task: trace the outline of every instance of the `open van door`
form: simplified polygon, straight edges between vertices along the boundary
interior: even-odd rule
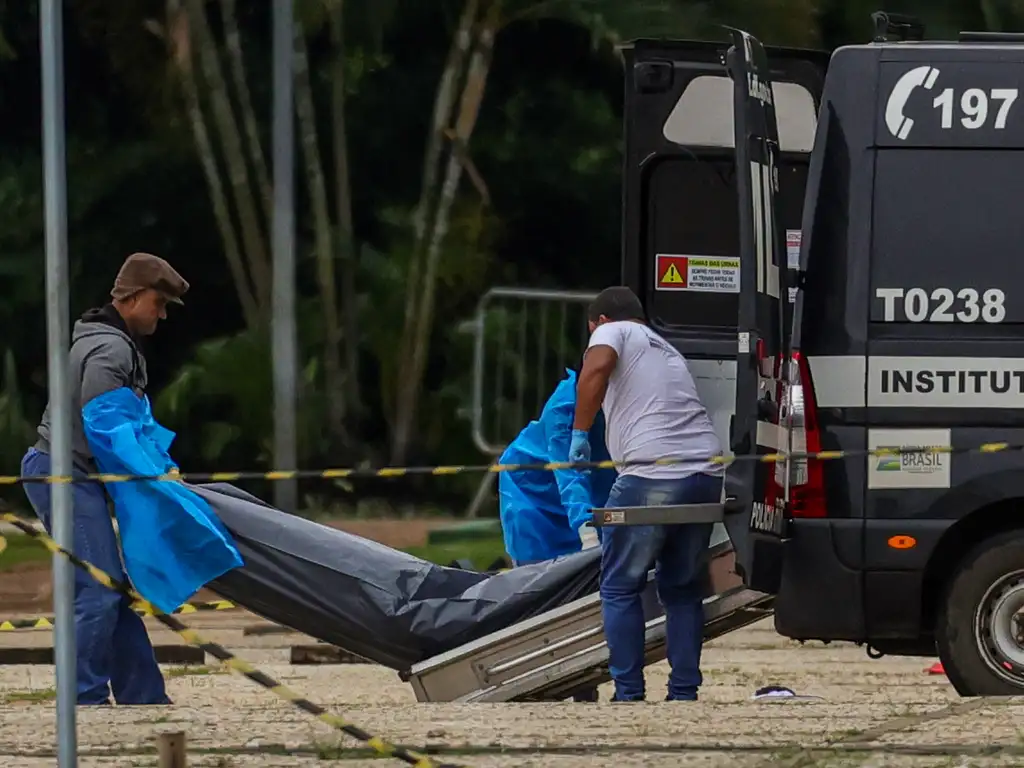
[[[790,279],[786,261],[786,239],[778,206],[780,151],[776,106],[767,56],[759,40],[740,30],[732,30],[733,44],[727,55],[727,68],[734,86],[736,164],[740,245],[740,286],[738,305],[735,412],[730,432],[730,447],[733,454],[742,458],[728,467],[725,484],[726,504],[725,522],[736,553],[737,567],[749,587],[768,593],[777,593],[781,577],[785,517],[782,502],[765,505],[765,481],[769,475],[752,456],[778,452],[782,446],[777,435],[778,392],[777,381],[788,348],[789,324],[786,311]]]
[[[736,88],[726,65],[729,42],[639,39],[621,49],[625,67],[622,279],[642,300],[650,326],[683,353],[722,445],[739,454],[756,451],[758,382],[747,373],[741,383],[738,370],[751,362],[745,354],[737,362],[737,337],[749,339],[750,354],[756,354],[758,337],[773,345],[781,342],[782,327],[788,328],[791,308],[787,266],[797,267],[805,188],[829,53],[811,50],[764,47],[750,37],[768,71],[758,81],[770,89],[775,141],[774,235],[780,239],[772,253],[784,318],[769,329],[757,325],[754,306],[757,278],[749,159],[737,159],[737,145],[749,157],[748,139],[749,110],[736,108]],[[766,591],[773,579],[766,555],[754,557],[749,525],[754,496],[754,472],[749,463],[730,470],[729,485],[747,484],[731,507],[738,510],[725,518],[739,568],[752,587]],[[725,538],[725,530],[717,525],[714,542]]]

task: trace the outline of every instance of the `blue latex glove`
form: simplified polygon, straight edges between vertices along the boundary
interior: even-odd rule
[[[591,447],[589,441],[589,433],[585,430],[577,430],[573,429],[572,434],[568,457],[569,461],[574,463],[581,462],[589,462],[591,458]]]

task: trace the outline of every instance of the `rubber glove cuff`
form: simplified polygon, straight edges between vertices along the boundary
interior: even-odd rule
[[[585,462],[589,462],[591,457],[591,448],[589,442],[589,433],[585,430],[578,430],[574,429],[572,432],[569,454],[569,461],[574,463]]]
[[[600,542],[596,529],[590,525],[584,524],[578,530],[582,550],[590,549],[598,546]]]

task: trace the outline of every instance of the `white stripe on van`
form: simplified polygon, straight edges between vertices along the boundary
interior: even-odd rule
[[[808,362],[813,382],[813,389],[817,405],[822,408],[841,407],[863,407],[865,403],[866,369],[866,358],[862,356],[808,356]]]
[[[1024,409],[1024,358],[892,356],[810,356],[808,360],[818,407],[878,407]]]

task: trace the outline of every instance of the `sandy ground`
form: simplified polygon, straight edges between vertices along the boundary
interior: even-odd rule
[[[243,636],[242,628],[259,621],[240,610],[185,617],[203,635],[226,646],[316,702],[391,741],[422,749],[433,747],[451,752],[438,760],[472,767],[547,766],[554,768],[669,766],[791,766],[997,767],[1024,764],[1024,700],[959,700],[945,679],[924,674],[929,659],[870,659],[854,646],[810,644],[802,647],[778,637],[766,621],[706,645],[702,701],[695,704],[652,703],[632,705],[554,703],[470,705],[420,704],[394,672],[369,665],[289,666],[287,646],[311,641],[301,635]],[[359,744],[279,700],[246,679],[211,668],[167,668],[172,707],[78,709],[78,729],[81,767],[157,766],[153,740],[162,731],[182,731],[187,734],[190,766],[229,768],[295,768],[333,763],[354,766],[400,764],[367,759]],[[50,768],[54,765],[55,709],[49,691],[54,682],[52,667],[0,666],[0,764],[7,768]],[[751,702],[753,690],[769,683],[785,684],[800,693],[824,697],[821,701],[777,703]],[[49,645],[48,630],[0,633],[0,646]],[[668,673],[663,663],[647,670],[650,697],[659,699]],[[150,621],[154,643],[173,643],[177,637]]]

